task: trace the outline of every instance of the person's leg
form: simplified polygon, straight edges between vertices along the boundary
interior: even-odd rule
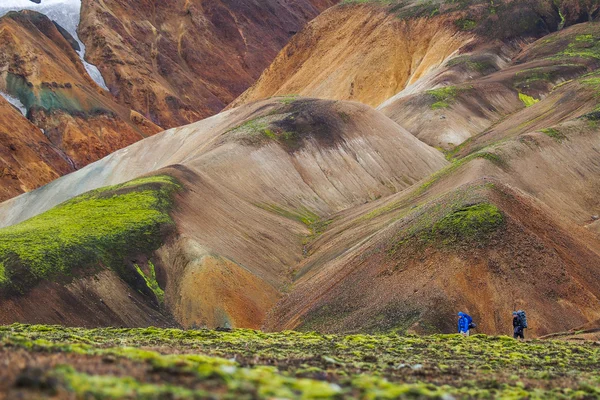
[[[519,328],[515,327],[513,333],[513,335],[514,339],[518,339],[519,335],[518,329]]]
[[[517,339],[524,339],[523,329],[519,327],[516,327],[514,331],[514,338]]]

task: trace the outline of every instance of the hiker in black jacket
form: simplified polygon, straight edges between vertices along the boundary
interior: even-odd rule
[[[517,338],[524,339],[524,332],[525,326],[523,326],[523,324],[522,320],[516,311],[512,312],[513,318],[514,338],[517,339]]]

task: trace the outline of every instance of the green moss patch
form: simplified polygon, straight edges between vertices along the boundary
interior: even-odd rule
[[[591,34],[582,34],[576,36],[574,40],[561,52],[557,56],[561,56],[583,58],[600,59],[600,41]]]
[[[554,128],[545,128],[547,129],[543,129],[540,131],[553,139],[559,143],[567,139],[567,136],[562,133],[558,130]]]
[[[431,109],[433,110],[449,108],[455,101],[460,94],[465,91],[471,89],[470,87],[468,88],[452,86],[448,86],[437,89],[431,90],[424,92],[434,101],[431,105]]]
[[[81,195],[27,221],[0,230],[0,287],[13,289],[22,294],[41,280],[53,280],[67,277],[84,268],[104,265],[118,272],[124,272],[124,259],[129,255],[148,254],[161,245],[165,230],[172,222],[168,212],[171,206],[171,195],[180,186],[173,178],[166,176],[157,176],[135,180],[121,185],[100,189]]]
[[[164,300],[164,291],[159,285],[157,280],[155,267],[152,262],[148,262],[149,275],[143,272],[139,265],[135,264],[134,266],[136,270],[144,280],[147,286],[155,295],[157,300],[158,300],[159,304],[163,304]]]
[[[496,187],[492,184],[483,184],[464,187],[412,209],[398,221],[399,230],[392,238],[387,247],[388,254],[393,256],[404,248],[411,248],[415,246],[419,249],[431,246],[441,248],[461,246],[484,246],[505,225],[505,217],[498,207],[490,202],[488,198],[490,191]]]
[[[526,107],[530,107],[534,105],[540,101],[539,99],[536,99],[523,93],[519,93],[518,96],[521,101],[525,106]]]
[[[27,353],[26,361],[45,369],[27,394],[38,398],[40,388],[48,388],[65,397],[114,399],[131,398],[150,399],[165,398],[258,399],[396,399],[493,398],[578,399],[598,397],[600,347],[593,344],[534,340],[521,342],[505,336],[495,337],[476,335],[466,338],[456,335],[407,336],[390,333],[374,335],[331,335],[312,332],[287,332],[270,333],[248,330],[235,330],[231,332],[147,328],[141,329],[88,329],[14,324],[0,328],[0,351],[19,351]],[[37,364],[36,358],[50,353],[71,355],[65,365]],[[87,367],[78,370],[77,360],[88,360]],[[96,357],[98,368],[90,363],[91,357]],[[128,368],[118,367],[127,361]]]
[[[451,212],[438,222],[433,225],[431,233],[435,235],[441,236],[448,240],[480,239],[480,238],[488,235],[501,226],[504,220],[504,216],[496,206],[488,203],[481,203],[475,205],[464,207]]]

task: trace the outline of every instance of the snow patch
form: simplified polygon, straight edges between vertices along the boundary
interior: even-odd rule
[[[97,67],[85,61],[85,46],[78,36],[77,31],[80,19],[81,5],[81,0],[42,0],[40,4],[33,3],[29,0],[0,0],[0,17],[11,11],[32,10],[44,14],[49,18],[54,21],[70,33],[79,44],[80,48],[79,55],[83,64],[91,78],[103,89],[109,90],[100,72]]]
[[[1,96],[9,102],[9,103],[18,108],[25,117],[27,113],[27,109],[19,99],[3,92],[0,92],[0,96]]]

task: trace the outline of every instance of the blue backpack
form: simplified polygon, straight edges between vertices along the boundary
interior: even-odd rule
[[[461,318],[463,318],[466,320],[467,324],[467,329],[473,329],[477,326],[476,325],[473,321],[472,317],[469,315],[463,312]],[[461,328],[460,325],[460,320],[459,322],[459,332]]]
[[[520,326],[524,328],[528,328],[527,319],[526,314],[524,310],[521,310],[517,311],[517,316],[519,320]]]
[[[469,329],[473,329],[477,326],[475,322],[473,322],[473,320],[471,316],[467,314],[465,314],[466,319],[467,317],[468,323],[468,327]]]

